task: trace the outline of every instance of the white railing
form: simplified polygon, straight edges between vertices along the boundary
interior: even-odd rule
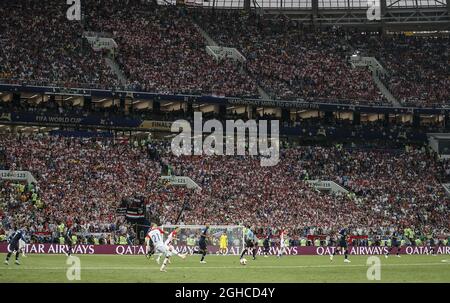
[[[215,59],[220,60],[228,58],[241,62],[245,62],[247,60],[246,59],[237,49],[233,48],[217,46],[206,46],[206,50],[208,54],[214,57]]]

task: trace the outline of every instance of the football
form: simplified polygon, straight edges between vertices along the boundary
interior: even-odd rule
[[[242,265],[246,265],[247,264],[247,260],[245,258],[241,258],[243,259],[240,259],[240,264]]]

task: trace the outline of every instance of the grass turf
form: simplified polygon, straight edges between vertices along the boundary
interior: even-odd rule
[[[165,273],[159,271],[159,265],[152,259],[148,259],[143,256],[95,255],[78,255],[81,263],[81,280],[76,282],[253,282],[382,282],[450,282],[450,259],[448,255],[429,256],[425,255],[404,255],[400,258],[392,256],[386,259],[380,255],[381,265],[381,281],[369,281],[366,274],[369,268],[366,264],[368,256],[350,256],[351,263],[344,264],[342,256],[336,256],[332,263],[327,256],[285,256],[279,259],[273,256],[266,258],[259,256],[255,262],[248,257],[246,266],[240,265],[238,256],[206,256],[207,264],[199,264],[199,255],[189,256],[183,260],[178,257],[171,257],[172,262]],[[71,282],[66,277],[66,273],[70,265],[66,264],[67,258],[63,255],[38,255],[34,254],[20,259],[22,265],[15,265],[12,257],[9,265],[0,264],[0,283],[7,282]],[[2,263],[6,254],[2,254]]]

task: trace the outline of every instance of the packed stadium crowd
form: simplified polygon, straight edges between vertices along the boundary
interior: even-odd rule
[[[3,231],[23,227],[36,235],[49,233],[56,237],[60,223],[71,225],[78,234],[100,233],[105,240],[111,235],[133,235],[133,227],[116,211],[123,199],[135,195],[144,196],[147,209],[160,224],[248,224],[261,229],[288,229],[292,238],[315,234],[332,234],[345,226],[358,235],[381,235],[408,228],[438,237],[449,234],[449,200],[438,180],[439,175],[448,172],[448,163],[438,162],[428,150],[410,148],[403,151],[344,149],[340,147],[292,147],[282,149],[279,165],[261,168],[259,158],[248,156],[186,156],[176,157],[169,151],[170,145],[166,142],[147,142],[136,144],[108,139],[80,139],[39,135],[2,135],[0,141],[5,153],[4,166],[11,170],[29,170],[37,180],[36,184],[23,185],[8,181],[2,182],[0,200],[0,220]],[[163,184],[158,180],[163,166],[169,167],[169,174],[189,176],[202,188],[194,191]],[[308,181],[316,179],[334,181],[348,189],[349,193],[329,193],[316,190]],[[149,150],[157,151],[151,157]]]
[[[0,24],[0,81],[10,83],[19,84],[50,85],[68,87],[75,87],[110,88],[118,85],[118,80],[106,64],[101,53],[94,52],[90,46],[83,41],[82,37],[83,29],[80,22],[71,22],[66,19],[66,11],[68,7],[64,1],[49,0],[44,3],[30,0],[3,0],[0,5],[0,13],[2,17]]]
[[[73,227],[74,231],[84,233],[88,232],[101,233],[105,232],[126,233],[128,228],[124,216],[116,216],[116,209],[123,198],[138,194],[146,193],[147,182],[153,182],[157,177],[157,163],[147,159],[140,149],[133,149],[126,145],[118,144],[114,145],[109,141],[100,140],[96,141],[51,137],[27,137],[1,136],[1,144],[6,150],[6,166],[11,170],[29,170],[37,180],[37,187],[34,191],[28,190],[24,187],[11,182],[2,184],[3,198],[0,217],[3,227],[14,228],[27,228],[33,233],[56,233],[58,224],[64,223]],[[36,202],[29,196],[37,193]]]
[[[257,15],[246,15],[239,11],[214,13],[210,11],[190,10],[157,5],[152,1],[129,0],[125,1],[109,0],[106,6],[104,1],[92,0],[83,2],[83,23],[66,20],[67,4],[54,0],[48,1],[44,4],[29,0],[14,1],[6,0],[0,4],[0,12],[4,17],[0,25],[0,77],[2,82],[75,87],[122,88],[117,77],[105,62],[106,54],[94,51],[82,36],[83,31],[104,32],[119,44],[114,57],[129,82],[124,88],[163,93],[178,93],[241,97],[258,97],[258,84],[274,99],[298,99],[315,101],[378,105],[391,105],[375,85],[370,71],[364,68],[352,68],[347,61],[352,48],[376,57],[388,71],[382,78],[386,85],[404,106],[446,106],[449,102],[449,37],[434,38],[423,37],[366,35],[334,28],[326,31],[304,28],[300,23],[282,18],[272,21]],[[219,45],[238,49],[247,59],[243,64],[228,59],[215,61],[206,51],[206,43],[198,27],[203,28]]]
[[[429,231],[436,224],[448,229],[448,212],[449,202],[445,195],[444,190],[438,178],[445,178],[447,174],[445,162],[438,162],[425,148],[417,149],[408,146],[406,152],[379,150],[373,149],[367,150],[335,148],[308,147],[301,152],[300,164],[312,179],[330,180],[341,184],[360,197],[367,201],[371,208],[372,213],[381,213],[381,216],[391,216],[391,222],[401,225],[407,225],[416,222]],[[382,221],[377,223],[383,225]]]
[[[112,33],[120,48],[116,58],[128,79],[130,89],[164,93],[204,94],[222,96],[258,97],[255,81],[244,72],[239,64],[231,60],[216,60],[206,52],[206,43],[198,30],[189,18],[180,10],[171,7],[157,6],[150,3],[129,0],[126,6],[122,1],[112,1],[114,5],[106,6],[100,1],[91,1],[88,11],[88,25],[91,30]]]
[[[343,36],[341,32],[337,31],[321,32],[322,31],[301,30],[297,24],[288,20],[267,21],[256,15],[244,15],[240,12],[231,11],[212,14],[208,12],[197,12],[194,17],[198,23],[203,25],[205,29],[221,46],[237,48],[247,59],[246,68],[273,97],[283,99],[327,100],[333,102],[363,104],[389,104],[373,82],[371,74],[367,69],[360,68],[356,69],[351,68],[348,62],[349,48],[342,42]]]

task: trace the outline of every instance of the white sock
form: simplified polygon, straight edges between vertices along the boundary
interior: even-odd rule
[[[161,268],[165,268],[169,260],[166,256],[166,258],[164,260]]]

